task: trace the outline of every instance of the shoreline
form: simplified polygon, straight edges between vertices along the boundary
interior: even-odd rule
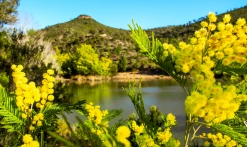
[[[79,84],[95,82],[100,83],[100,82],[111,81],[128,82],[130,81],[128,80],[137,80],[142,79],[142,81],[152,80],[159,79],[163,79],[161,80],[168,79],[172,79],[172,77],[166,75],[158,74],[151,72],[140,72],[137,71],[133,72],[120,72],[116,74],[118,75],[110,76],[106,76],[94,75],[96,76],[91,75],[87,76],[83,75],[79,75],[73,76],[72,77],[68,79],[61,77],[59,77],[55,78],[63,82],[66,82]]]

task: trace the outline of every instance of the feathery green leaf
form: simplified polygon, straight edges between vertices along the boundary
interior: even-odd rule
[[[234,129],[226,125],[222,124],[213,124],[212,127],[213,128],[222,133],[229,136],[232,139],[236,141],[240,144],[245,147],[247,147],[247,142],[246,135],[244,134],[239,133],[235,131],[234,130]]]
[[[18,108],[15,103],[15,97],[12,95],[8,93],[7,93],[5,89],[1,88],[0,91],[0,116],[2,116],[1,122],[2,128],[6,128],[9,132],[17,131],[21,131],[23,123],[23,119],[21,117],[22,112],[18,110]]]
[[[103,117],[102,121],[110,121],[115,118],[121,115],[122,115],[123,110],[119,109],[112,109],[114,110],[109,110],[107,115]]]

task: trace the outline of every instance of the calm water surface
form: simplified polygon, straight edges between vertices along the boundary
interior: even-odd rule
[[[179,139],[179,140],[183,140],[182,136],[184,135],[185,122],[184,101],[186,97],[186,94],[176,81],[172,80],[154,80],[150,81],[142,81],[142,93],[145,105],[147,112],[149,112],[149,107],[153,105],[157,106],[163,114],[173,113],[176,117],[178,125],[173,128],[173,135]],[[108,81],[100,84],[90,83],[78,85],[79,84],[70,84],[67,90],[73,93],[74,95],[72,99],[70,99],[70,103],[74,103],[80,100],[85,100],[101,106],[101,110],[108,109],[108,110],[115,109],[123,109],[123,115],[116,119],[116,121],[121,118],[127,118],[131,113],[135,111],[132,102],[123,89],[124,88],[128,88],[128,82],[120,82]],[[74,116],[78,114],[74,114],[69,116],[70,122],[75,122]]]

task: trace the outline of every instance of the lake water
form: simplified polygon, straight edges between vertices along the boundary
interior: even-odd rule
[[[172,129],[173,135],[181,141],[183,140],[184,133],[185,127],[185,115],[184,102],[186,95],[184,91],[176,81],[170,79],[164,80],[157,79],[157,80],[146,81],[142,81],[142,89],[141,89],[145,105],[147,112],[149,112],[149,107],[154,105],[164,114],[171,113],[175,115],[178,123],[179,124]],[[92,83],[94,82],[79,85],[77,84],[70,84],[67,90],[75,95],[70,99],[70,103],[74,103],[80,100],[85,100],[101,106],[101,110],[108,109],[108,110],[115,109],[121,109],[124,111],[122,116],[116,119],[127,118],[131,113],[135,111],[132,103],[130,99],[127,95],[123,88],[128,88],[128,82],[107,81],[99,84]],[[69,116],[69,120],[72,122],[76,122],[74,116],[78,114],[74,114]]]

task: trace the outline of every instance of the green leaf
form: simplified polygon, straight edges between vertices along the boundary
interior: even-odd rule
[[[247,147],[247,139],[245,134],[239,133],[233,130],[234,129],[226,125],[222,124],[213,124],[212,127],[213,128],[215,129],[223,134],[228,135],[232,139],[236,141],[240,144],[245,147]]]
[[[238,74],[243,75],[247,73],[247,63],[246,63],[242,65],[238,63],[235,62],[227,66],[224,66],[221,61],[217,63],[215,67],[215,70],[218,71],[223,71],[231,75],[233,75]]]
[[[17,131],[21,132],[21,131],[23,124],[24,120],[21,117],[22,112],[20,111],[19,110],[15,103],[15,98],[14,96],[7,93],[5,89],[1,88],[0,91],[0,116],[2,116],[1,122],[2,128],[6,128],[9,132]]]
[[[112,109],[114,110],[109,110],[107,115],[103,117],[102,121],[110,121],[115,118],[121,115],[122,115],[123,110],[119,109]]]
[[[48,134],[60,141],[64,143],[69,147],[80,147],[73,144],[73,143],[66,139],[58,135],[57,134],[50,131],[48,131]]]

